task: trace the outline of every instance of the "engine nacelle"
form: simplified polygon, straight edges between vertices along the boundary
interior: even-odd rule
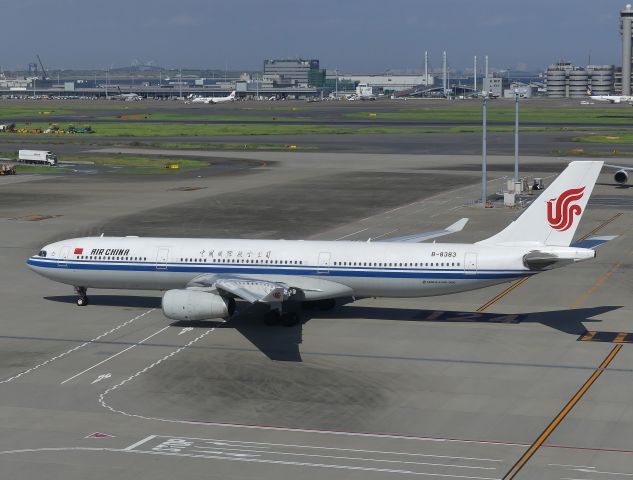
[[[628,181],[628,172],[625,170],[618,170],[614,175],[614,179],[617,183],[622,184],[626,184]]]
[[[225,299],[214,293],[204,291],[188,289],[175,289],[166,291],[162,299],[162,308],[164,315],[170,319],[184,321],[206,320],[216,318],[228,318],[229,314],[229,310]]]

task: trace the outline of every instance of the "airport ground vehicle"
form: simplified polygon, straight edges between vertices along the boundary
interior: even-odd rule
[[[36,150],[19,150],[18,155],[18,161],[21,163],[41,165],[46,165],[53,166],[57,165],[57,157],[54,153],[50,151]]]
[[[16,170],[14,165],[10,164],[4,164],[0,163],[0,175],[14,175],[16,174]]]

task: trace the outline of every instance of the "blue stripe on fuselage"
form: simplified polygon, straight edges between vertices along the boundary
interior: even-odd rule
[[[475,272],[467,273],[462,269],[446,269],[428,270],[411,268],[405,270],[370,267],[356,267],[352,268],[338,267],[297,266],[269,265],[211,264],[207,263],[201,264],[180,263],[158,264],[154,262],[127,262],[123,261],[109,262],[82,260],[40,259],[32,256],[26,263],[31,266],[54,269],[61,269],[117,271],[162,272],[203,274],[208,273],[231,273],[235,274],[284,275],[334,277],[402,278],[421,278],[464,279],[496,279],[513,278],[532,273],[524,270],[479,270]]]

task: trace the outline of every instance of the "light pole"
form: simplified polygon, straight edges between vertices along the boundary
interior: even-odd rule
[[[516,185],[519,181],[519,92],[517,87],[515,87],[515,150],[514,179],[515,190],[516,194]]]
[[[488,92],[482,92],[483,96],[483,111],[482,146],[482,198],[481,196],[482,205],[485,209],[487,198],[487,106]]]

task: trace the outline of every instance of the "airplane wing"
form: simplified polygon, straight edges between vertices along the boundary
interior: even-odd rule
[[[380,240],[380,242],[390,242],[413,243],[419,243],[431,239],[447,235],[461,231],[467,223],[469,219],[467,218],[463,218],[444,229],[426,232],[422,232],[403,236]]]
[[[187,284],[187,288],[194,287],[208,287],[213,288],[220,292],[229,294],[233,296],[238,297],[250,303],[277,303],[288,299],[289,295],[289,286],[283,283],[257,279],[248,277],[236,276],[212,275],[203,275],[195,278]]]
[[[292,283],[287,283],[284,276],[277,281],[259,279],[255,276],[227,274],[204,274],[193,279],[187,284],[187,288],[200,287],[212,288],[221,293],[227,293],[253,304],[257,303],[264,304],[276,303],[288,300],[292,289],[300,290],[304,292],[310,292],[310,300],[328,299],[354,296],[354,292],[350,287],[330,280],[306,277],[294,277],[289,279]]]
[[[621,170],[629,171],[633,171],[633,166],[621,166],[609,164],[604,164],[604,167],[606,167]]]

